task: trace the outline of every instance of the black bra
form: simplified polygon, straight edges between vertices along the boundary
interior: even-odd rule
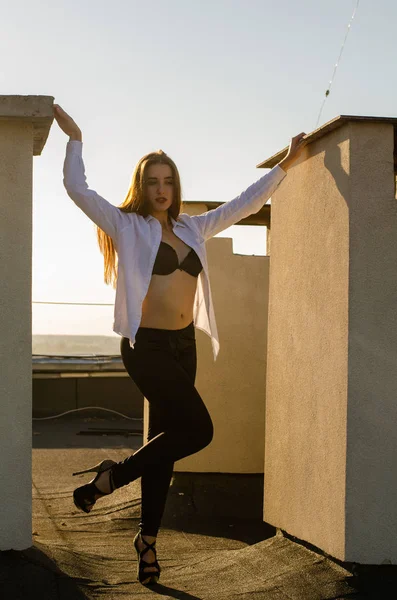
[[[196,278],[202,270],[202,266],[199,258],[192,247],[190,251],[180,265],[178,261],[178,256],[175,250],[171,245],[161,241],[152,272],[152,274],[167,275],[173,272],[177,269],[183,270]]]

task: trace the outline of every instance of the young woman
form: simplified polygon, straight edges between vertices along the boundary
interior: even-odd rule
[[[73,495],[75,506],[86,512],[90,511],[97,499],[141,477],[141,523],[133,542],[139,558],[138,579],[145,585],[158,582],[160,572],[155,546],[175,462],[206,447],[213,438],[213,425],[206,407],[195,386],[196,358],[195,326],[211,336],[214,360],[220,350],[210,287],[205,241],[247,216],[258,212],[286,175],[286,171],[304,148],[303,133],[292,138],[287,156],[269,172],[233,200],[201,215],[191,216],[181,212],[181,189],[178,171],[173,161],[162,151],[148,153],[136,165],[129,190],[123,203],[117,208],[87,186],[82,155],[82,133],[76,123],[59,105],[54,104],[54,116],[59,126],[69,137],[64,165],[64,184],[68,194],[80,209],[98,225],[98,240],[105,264],[105,282],[116,287],[114,331],[121,335],[121,354],[126,370],[149,402],[149,432],[146,444],[122,462],[105,460],[93,467],[72,475],[95,471],[97,475],[91,482],[76,489]]]

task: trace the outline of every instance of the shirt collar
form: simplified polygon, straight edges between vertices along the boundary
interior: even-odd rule
[[[147,222],[155,218],[150,214],[148,214],[145,218],[145,219]],[[170,216],[170,217],[173,227],[177,224],[178,224],[172,216]]]

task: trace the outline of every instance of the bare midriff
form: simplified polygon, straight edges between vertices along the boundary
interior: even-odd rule
[[[147,294],[142,305],[142,315],[140,326],[145,327],[176,330],[186,327],[193,321],[193,306],[197,283],[197,278],[178,268],[174,272],[167,275],[152,275]],[[178,256],[179,265],[190,252],[190,247],[172,232],[163,233],[162,241],[172,245]]]

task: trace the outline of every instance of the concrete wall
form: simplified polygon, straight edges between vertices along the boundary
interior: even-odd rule
[[[264,520],[316,545],[337,558],[362,562],[380,562],[386,558],[397,562],[397,542],[395,536],[397,496],[394,474],[397,466],[397,445],[394,425],[397,420],[397,381],[396,358],[397,336],[395,303],[397,286],[397,208],[394,196],[393,156],[393,128],[390,124],[350,123],[314,141],[291,169],[272,200],[270,287],[267,368],[267,407],[266,420]]]
[[[0,550],[14,549],[19,550],[29,547],[32,543],[31,532],[32,503],[31,488],[31,389],[32,385],[31,330],[31,271],[32,249],[32,178],[33,128],[29,121],[12,121],[0,120],[0,192],[1,196],[0,235],[0,277],[1,285],[0,308],[0,362],[1,366],[0,389],[0,486],[1,492],[0,521]]]
[[[213,360],[210,338],[200,330],[196,330],[198,361],[196,387],[210,412],[214,425],[214,438],[210,445],[199,452],[176,462],[174,471],[234,473],[263,473],[264,445],[267,311],[269,257],[233,255],[232,238],[214,238],[206,242],[212,292],[220,341],[220,350],[217,360]],[[145,440],[147,435],[148,403],[145,399],[144,422]]]
[[[32,481],[31,477],[32,465],[32,328],[31,317],[32,215],[32,156],[40,155],[45,144],[53,118],[53,96],[15,96],[0,96],[0,281],[0,363],[1,367],[0,386],[0,499],[0,550],[23,550],[32,545]]]
[[[349,299],[348,400],[347,426],[348,436],[346,498],[346,556],[361,562],[378,562],[387,559],[397,564],[397,485],[396,481],[397,465],[397,207],[394,191],[393,153],[393,126],[370,124],[363,126],[352,122],[350,129],[351,149],[350,195],[348,205],[350,218]]]

